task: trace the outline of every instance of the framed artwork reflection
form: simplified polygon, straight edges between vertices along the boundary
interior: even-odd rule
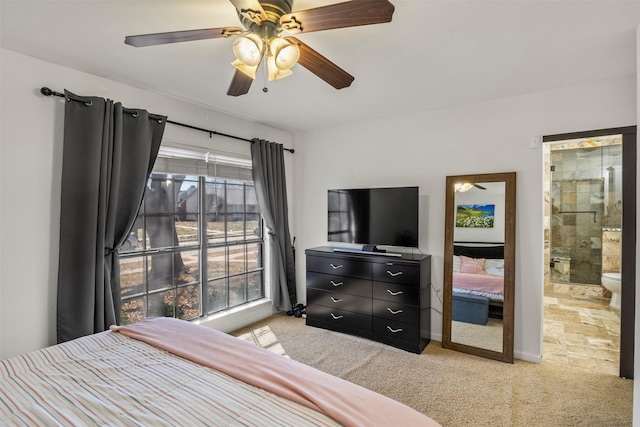
[[[494,220],[495,204],[486,204],[484,205],[458,205],[456,209],[456,220],[455,227],[472,228],[494,228]]]

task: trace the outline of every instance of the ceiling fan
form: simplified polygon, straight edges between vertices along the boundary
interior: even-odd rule
[[[486,187],[484,187],[476,183],[456,183],[455,186],[455,192],[465,192],[475,187],[476,188],[482,190],[486,190]]]
[[[276,80],[292,74],[291,68],[298,63],[335,88],[340,89],[350,86],[354,77],[298,39],[282,33],[295,34],[349,27],[390,22],[395,8],[388,0],[354,0],[315,8],[292,12],[292,0],[229,0],[237,10],[240,21],[244,27],[226,27],[125,36],[125,44],[140,47],[198,40],[234,37],[233,50],[237,59],[232,64],[236,70],[226,95],[239,96],[248,92],[261,64],[266,63],[269,80]]]

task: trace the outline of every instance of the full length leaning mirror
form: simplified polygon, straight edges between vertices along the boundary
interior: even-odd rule
[[[503,173],[448,176],[446,180],[443,316],[443,347],[509,363],[513,363],[515,242],[516,172]]]

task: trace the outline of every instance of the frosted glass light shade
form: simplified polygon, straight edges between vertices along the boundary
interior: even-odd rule
[[[274,58],[274,62],[276,67],[281,70],[287,70],[293,67],[298,61],[300,55],[299,46],[281,38],[275,37],[270,42],[270,50],[271,54]]]
[[[474,187],[473,184],[469,183],[456,183],[455,186],[455,192],[465,192],[473,188]]]
[[[267,58],[268,76],[269,81],[277,80],[288,76],[294,73],[289,69],[281,69],[276,66],[276,58],[272,55]]]
[[[239,60],[235,60],[232,64],[236,69],[242,72],[253,79],[255,79],[259,65],[260,64],[253,66],[249,66],[245,64],[241,61]]]
[[[244,37],[238,37],[233,44],[233,50],[234,54],[238,60],[247,66],[254,67],[260,63],[263,53],[263,43],[259,36],[255,34],[250,34]]]

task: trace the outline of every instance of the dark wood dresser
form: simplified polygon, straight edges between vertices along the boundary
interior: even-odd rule
[[[338,331],[371,339],[416,353],[421,353],[430,340],[430,314],[431,280],[430,276],[431,256],[422,254],[403,254],[399,257],[353,252],[343,252],[330,247],[319,247],[306,250],[307,325]]]

